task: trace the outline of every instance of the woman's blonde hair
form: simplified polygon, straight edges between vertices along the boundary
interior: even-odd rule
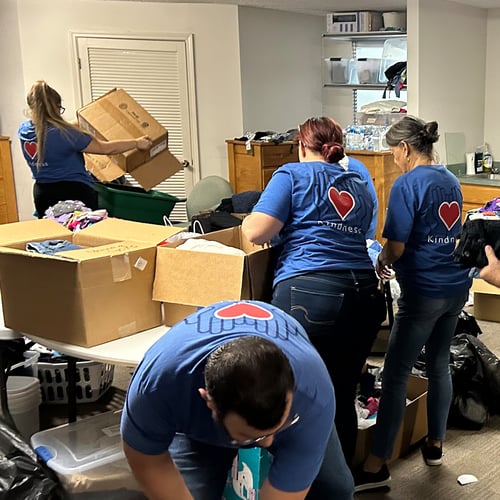
[[[34,123],[37,142],[37,166],[42,165],[45,153],[45,143],[47,128],[49,124],[63,131],[67,131],[78,128],[72,125],[62,118],[61,114],[62,108],[62,100],[60,94],[43,80],[38,80],[32,86],[27,95],[27,103],[29,107],[32,122]]]

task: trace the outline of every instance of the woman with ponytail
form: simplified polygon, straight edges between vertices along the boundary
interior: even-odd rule
[[[93,187],[94,179],[85,168],[84,153],[111,155],[125,152],[137,148],[143,150],[149,149],[153,143],[146,135],[137,139],[105,141],[98,139],[62,118],[64,110],[60,94],[43,80],[34,83],[27,95],[27,101],[30,117],[20,125],[18,132],[23,154],[31,170],[35,181],[33,192],[35,209],[39,218],[43,217],[47,209],[60,201],[69,200],[79,200],[92,210],[97,209],[97,194]]]
[[[271,241],[278,254],[274,274],[272,303],[296,318],[304,327],[328,368],[335,389],[337,405],[335,422],[346,461],[350,466],[354,454],[357,431],[357,417],[355,409],[356,388],[365,362],[386,313],[384,297],[378,286],[379,282],[367,251],[366,236],[372,219],[373,201],[366,183],[357,172],[344,169],[338,162],[345,156],[343,145],[343,133],[339,124],[329,117],[309,118],[298,127],[299,162],[284,165],[275,172],[252,212],[243,222],[243,231],[250,240],[259,245]]]

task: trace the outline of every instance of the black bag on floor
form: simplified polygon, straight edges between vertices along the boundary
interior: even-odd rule
[[[60,500],[64,498],[64,493],[54,473],[43,464],[39,460],[33,449],[23,439],[19,434],[6,425],[0,417],[0,500]]]
[[[500,414],[500,360],[477,338],[473,335],[467,334],[458,334],[452,340],[450,351],[451,355],[450,367],[453,385],[453,398],[448,421],[450,425],[475,429],[481,429],[490,414]]]

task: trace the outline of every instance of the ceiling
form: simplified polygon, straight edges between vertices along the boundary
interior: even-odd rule
[[[328,12],[366,10],[374,9],[383,11],[390,10],[406,10],[406,0],[146,0],[154,2],[197,3],[233,4],[245,6],[257,7],[320,15],[324,15]],[[459,3],[487,9],[490,8],[500,8],[500,0],[449,0]]]

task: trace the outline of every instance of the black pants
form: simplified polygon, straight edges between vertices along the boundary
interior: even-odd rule
[[[71,200],[78,200],[85,204],[85,206],[93,210],[98,209],[98,199],[97,192],[91,187],[81,182],[67,181],[50,183],[41,183],[35,182],[33,190],[34,203],[38,218],[43,218],[46,210],[60,201]]]

